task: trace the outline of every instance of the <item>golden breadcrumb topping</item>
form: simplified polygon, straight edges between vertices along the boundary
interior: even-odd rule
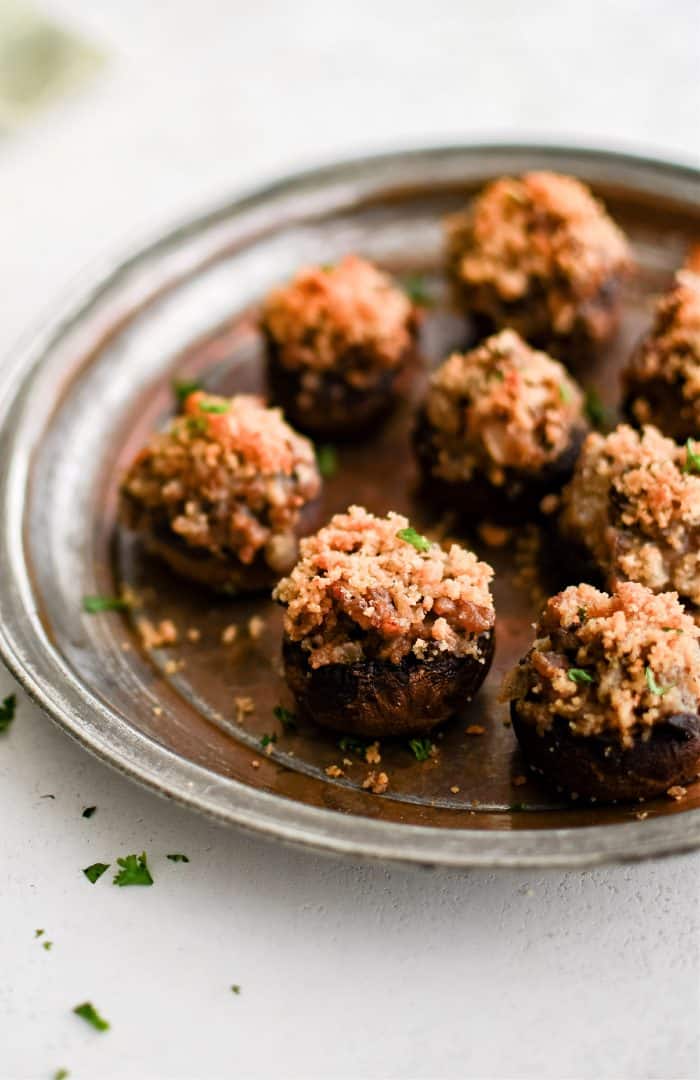
[[[492,484],[501,485],[505,482],[505,469],[534,470],[557,459],[570,445],[573,427],[584,427],[582,392],[560,363],[541,352],[533,350],[512,330],[503,330],[466,354],[452,354],[431,377],[425,408],[436,456],[435,474],[447,480],[469,479],[475,471],[484,471]]]
[[[272,569],[287,570],[295,559],[297,546],[294,530],[301,508],[319,494],[321,485],[312,444],[289,427],[279,410],[266,408],[260,398],[248,395],[225,398],[198,392],[188,395],[183,414],[174,418],[166,432],[155,434],[136,459],[123,482],[123,493],[151,517],[154,527],[168,527],[184,544],[213,553],[234,555],[245,564],[250,564],[261,551]]]
[[[363,372],[395,368],[403,361],[412,341],[414,309],[406,294],[394,285],[389,277],[370,262],[355,255],[349,255],[333,266],[302,268],[289,284],[271,292],[264,305],[262,320],[264,329],[277,346],[279,359],[285,367],[311,369],[318,371],[341,368],[350,382],[353,375],[359,383]]]
[[[619,580],[638,581],[657,592],[674,589],[693,604],[700,604],[700,468],[694,468],[694,454],[700,453],[700,443],[682,448],[649,425],[639,433],[626,425],[621,425],[607,437],[593,432],[586,439],[572,480],[562,494],[561,532],[587,549],[612,583]]]
[[[676,713],[697,714],[700,702],[700,630],[682,608],[675,593],[655,594],[640,584],[629,582],[620,584],[611,596],[585,584],[570,587],[549,600],[536,626],[536,640],[525,658],[508,677],[504,686],[503,699],[517,701],[519,715],[541,733],[550,729],[556,717],[567,721],[572,733],[585,736],[615,733],[625,745]]]
[[[447,650],[458,655],[479,655],[478,636],[494,626],[495,614],[489,587],[493,574],[491,567],[455,543],[446,551],[410,530],[408,519],[393,512],[380,519],[358,506],[351,506],[346,513],[337,514],[315,535],[302,540],[300,559],[290,575],[278,584],[273,595],[285,606],[284,628],[287,638],[302,645],[312,667],[377,658],[396,663],[412,651],[420,660]]]
[[[488,184],[469,209],[448,219],[448,253],[453,272],[478,303],[480,291],[486,289],[507,304],[545,295],[553,330],[562,335],[572,331],[580,313],[580,304],[595,297],[609,280],[626,273],[632,264],[626,238],[585,184],[571,177],[548,172],[533,172],[518,178],[502,177]]]
[[[640,424],[654,419],[640,383],[650,380],[660,381],[678,386],[684,421],[700,434],[700,274],[687,269],[676,273],[673,287],[658,300],[652,327],[634,354],[623,378],[633,393],[640,391],[640,397],[631,403],[632,413]]]

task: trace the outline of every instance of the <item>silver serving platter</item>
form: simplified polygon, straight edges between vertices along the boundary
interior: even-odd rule
[[[167,416],[169,376],[181,366],[200,363],[224,378],[261,366],[251,311],[263,292],[307,261],[326,261],[355,248],[383,262],[439,267],[441,212],[459,204],[475,186],[496,175],[543,168],[575,174],[599,189],[636,200],[637,230],[633,237],[647,294],[664,285],[700,221],[700,172],[691,168],[625,154],[544,146],[474,145],[432,148],[359,159],[292,176],[189,221],[90,278],[5,362],[0,390],[0,654],[26,691],[61,727],[95,755],[138,782],[226,823],[328,852],[437,866],[580,866],[680,852],[700,845],[700,814],[695,797],[682,806],[667,800],[638,821],[632,809],[578,812],[533,801],[530,816],[496,800],[482,814],[414,792],[406,769],[406,793],[395,801],[369,796],[348,784],[330,785],[314,762],[279,749],[254,770],[248,769],[256,744],[252,736],[225,718],[223,705],[206,701],[187,674],[166,675],[167,662],[139,652],[133,630],[120,615],[89,617],[80,609],[83,595],[115,589],[115,558],[123,568],[134,556],[115,547],[115,496],[118,473],[144,433]],[[229,672],[215,653],[203,651],[190,667],[210,663],[209,685],[245,693],[245,657]],[[650,206],[648,228],[639,207]]]

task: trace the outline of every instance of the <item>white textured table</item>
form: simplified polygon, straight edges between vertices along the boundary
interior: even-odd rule
[[[76,1078],[235,1078],[690,1077],[698,1070],[698,965],[700,856],[586,873],[431,873],[342,864],[225,831],[133,787],[67,740],[20,695],[16,723],[0,743],[0,1078],[43,1078],[63,1065]],[[0,144],[0,343],[3,353],[80,268],[139,229],[152,229],[260,177],[356,149],[502,132],[651,146],[688,159],[700,159],[700,22],[696,0],[667,4],[629,0],[573,6],[551,2],[432,2],[277,3],[54,0],[50,6],[107,46],[112,62],[83,95],[43,115],[32,127]],[[92,887],[80,868],[146,848],[157,880],[153,889],[114,889],[107,879]],[[70,1014],[87,997],[113,1022],[101,1035]],[[187,852],[190,865],[167,862],[166,852]],[[12,689],[11,678],[0,672],[0,697]],[[93,803],[99,810],[87,821],[80,810]]]

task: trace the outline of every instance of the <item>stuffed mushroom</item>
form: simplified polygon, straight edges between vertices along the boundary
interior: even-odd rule
[[[637,347],[623,373],[624,412],[637,425],[652,423],[671,438],[682,442],[700,435],[700,265],[695,270],[685,269],[678,272],[672,287],[658,302],[652,327]]]
[[[415,434],[415,446],[425,492],[435,503],[474,519],[513,522],[537,516],[542,497],[559,490],[571,474],[588,426],[584,413],[584,394],[562,365],[545,354],[531,349],[513,330],[504,330],[464,355],[454,353],[433,373]]]
[[[176,417],[165,432],[155,434],[134,461],[121,486],[121,514],[123,523],[141,535],[148,550],[162,558],[182,577],[231,593],[269,589],[293,565],[298,554],[298,536],[315,525],[316,500],[322,488],[312,444],[289,427],[278,410],[266,408],[258,397],[243,395],[225,398],[198,392],[188,395],[183,414]]]
[[[606,801],[648,799],[695,778],[700,769],[700,630],[672,593],[655,594],[640,584],[626,582],[609,595],[587,585],[572,586],[549,600],[536,626],[536,638],[530,650],[506,680],[503,697],[510,702],[512,725],[527,762],[548,784],[577,798]]]
[[[582,557],[589,562],[608,588],[622,581],[637,581],[656,592],[676,591],[692,615],[700,615],[700,444],[690,442],[682,448],[649,425],[640,432],[622,424],[608,436],[592,432],[585,441],[572,481],[564,490],[559,521],[563,560],[573,565]]]
[[[427,732],[448,719],[477,692],[488,672],[493,657],[495,612],[489,586],[494,571],[471,552],[455,544],[446,551],[411,528],[407,519],[396,513],[379,518],[354,505],[345,513],[335,515],[326,527],[301,542],[301,558],[289,576],[279,583],[273,595],[285,607],[283,653],[287,681],[301,710],[322,726],[367,737],[404,736]]]
[[[632,267],[627,239],[586,186],[572,177],[546,172],[533,172],[518,178],[503,177],[488,184],[468,209],[447,219],[448,266],[460,306],[490,328],[512,327],[528,340],[569,362],[580,359],[611,338],[619,323],[621,283]]]
[[[394,405],[397,380],[414,350],[417,312],[406,294],[371,262],[351,254],[334,265],[305,268],[287,285],[270,292],[263,306],[262,327],[267,343],[268,380],[271,394],[296,426],[314,436],[332,439],[359,436]]]

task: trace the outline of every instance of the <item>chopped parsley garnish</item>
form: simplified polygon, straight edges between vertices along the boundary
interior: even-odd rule
[[[190,394],[202,389],[201,385],[198,381],[192,380],[184,380],[174,379],[172,385],[173,391],[179,403],[183,403]]]
[[[335,263],[323,263],[320,268],[323,272],[328,273],[335,269]]]
[[[213,414],[223,414],[229,411],[230,406],[228,402],[213,402],[201,401],[199,404],[199,408],[201,412]]]
[[[680,628],[668,627],[663,627],[662,630],[667,633],[673,632],[679,634],[683,634],[684,630]]]
[[[43,929],[36,929],[35,932],[35,938],[38,938],[45,934],[45,930]]]
[[[364,758],[367,746],[363,741],[351,736],[344,736],[339,741],[338,745],[341,750],[347,753],[354,753],[363,758]]]
[[[416,550],[424,552],[429,551],[431,547],[430,541],[424,536],[418,533],[414,528],[409,526],[409,527],[399,530],[396,535],[396,537],[412,545]]]
[[[144,852],[139,856],[132,854],[117,859],[118,865],[122,868],[114,877],[113,884],[120,886],[129,886],[133,885],[146,886],[152,886],[154,882],[147,864],[146,853]]]
[[[580,668],[569,668],[567,672],[568,679],[577,684],[592,684],[596,681],[588,672]]]
[[[11,694],[4,698],[0,706],[0,732],[7,730],[14,719],[16,710],[16,694]]]
[[[338,466],[338,457],[335,447],[329,444],[316,447],[316,455],[317,465],[321,475],[325,480],[331,477],[336,473]]]
[[[83,873],[93,885],[105,872],[109,868],[110,864],[106,864],[98,862],[83,869]]]
[[[260,739],[260,746],[265,749],[267,746],[276,742],[277,741],[277,737],[276,733],[269,734],[265,733]]]
[[[190,433],[194,435],[199,434],[206,434],[208,429],[206,420],[200,416],[189,416],[187,419],[187,427]]]
[[[74,1013],[81,1017],[99,1031],[104,1031],[108,1030],[110,1026],[109,1022],[102,1018],[94,1007],[90,1002],[86,1002],[73,1008]]]
[[[572,395],[570,389],[566,384],[560,383],[558,388],[561,401],[566,404],[570,403],[572,399]]]
[[[418,274],[410,274],[403,278],[401,283],[404,291],[414,305],[426,307],[431,306],[432,299],[426,287],[425,276]]]
[[[190,863],[189,857],[181,853],[173,853],[165,855],[168,860],[178,863]]]
[[[96,811],[97,807],[95,806],[88,806],[83,809],[81,817],[88,819],[91,818]]]
[[[685,474],[696,473],[700,474],[700,454],[694,451],[692,444],[692,440],[689,438],[686,443],[686,461],[683,470]]]
[[[47,940],[43,942],[43,946],[44,950],[49,951],[51,950],[53,943],[52,941],[48,940]]]
[[[608,419],[608,412],[597,390],[593,388],[588,388],[586,394],[584,408],[586,414],[592,426],[598,429],[602,429],[607,425]]]
[[[584,607],[579,607],[577,610],[577,614],[580,622],[582,623],[586,621],[587,615],[587,609]]]
[[[429,738],[419,739],[415,738],[410,740],[408,744],[417,761],[424,761],[429,759],[433,748],[433,743]]]
[[[666,687],[661,687],[657,682],[653,671],[650,666],[646,666],[645,671],[645,678],[649,691],[653,694],[661,697],[665,695],[668,691],[672,689],[675,684],[672,684]]]
[[[237,984],[233,984],[230,989],[233,994],[239,995],[241,991],[241,987]]]
[[[93,614],[111,611],[122,611],[127,609],[129,605],[126,600],[119,597],[115,597],[94,595],[83,596],[83,609],[86,613]]]
[[[64,1068],[60,1068],[54,1073],[53,1080],[68,1080],[69,1075],[70,1075],[68,1070]]]
[[[513,812],[517,812],[525,810],[525,804],[520,802],[516,802],[509,805],[508,809]]]
[[[285,733],[291,733],[297,731],[297,722],[295,714],[281,705],[273,707],[273,715],[280,723]]]

